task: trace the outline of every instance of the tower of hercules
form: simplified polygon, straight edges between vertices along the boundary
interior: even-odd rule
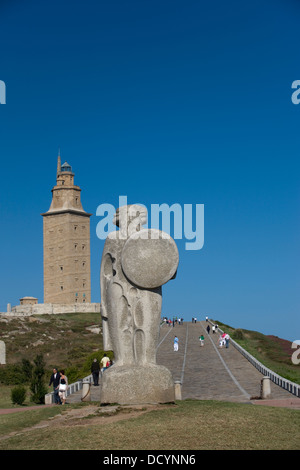
[[[44,303],[54,303],[71,304],[83,302],[91,303],[90,247],[90,214],[83,210],[80,197],[81,189],[74,184],[74,174],[71,167],[68,163],[61,164],[61,158],[58,156],[56,185],[52,188],[52,201],[48,212],[42,214],[43,218],[44,277]]]

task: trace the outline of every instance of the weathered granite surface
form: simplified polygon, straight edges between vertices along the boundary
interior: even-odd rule
[[[101,312],[103,323],[103,332],[104,350],[114,350],[115,364],[104,373],[101,383],[101,403],[146,403],[174,401],[174,385],[171,374],[167,368],[156,365],[156,349],[158,342],[162,300],[162,285],[175,276],[179,260],[178,251],[175,243],[168,234],[154,230],[141,228],[148,218],[144,206],[132,205],[119,208],[115,216],[115,223],[121,230],[109,233],[106,240],[102,256],[100,280],[101,288]]]

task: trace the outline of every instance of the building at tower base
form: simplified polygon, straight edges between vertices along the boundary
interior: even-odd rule
[[[17,317],[37,315],[50,315],[57,314],[80,313],[100,313],[100,303],[91,303],[83,302],[85,303],[62,304],[54,303],[56,304],[49,303],[45,304],[23,305],[19,305],[12,307],[10,311],[4,312],[0,312],[1,317],[2,316]]]

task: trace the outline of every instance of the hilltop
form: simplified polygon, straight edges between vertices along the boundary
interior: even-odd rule
[[[55,315],[38,315],[26,317],[1,317],[0,322],[1,332],[0,339],[4,341],[6,345],[6,360],[7,364],[15,364],[20,362],[24,358],[32,361],[37,354],[43,354],[47,369],[51,369],[55,366],[59,368],[81,367],[87,356],[98,351],[102,350],[101,318],[99,313],[71,313],[73,314]]]

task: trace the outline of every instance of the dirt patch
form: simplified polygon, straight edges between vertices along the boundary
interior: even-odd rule
[[[121,420],[134,418],[150,411],[161,409],[167,405],[150,405],[114,406],[108,406],[102,407],[94,405],[90,405],[82,408],[73,409],[51,419],[50,425],[54,424],[56,428],[60,426],[68,427],[69,426],[82,426],[94,424],[109,424]],[[48,426],[49,424],[49,420],[47,420]]]
[[[62,409],[62,413],[41,422],[29,428],[25,428],[21,431],[13,432],[0,438],[0,440],[7,439],[14,436],[24,434],[30,431],[38,429],[55,427],[56,431],[59,428],[65,428],[77,426],[104,425],[127,419],[135,418],[141,415],[154,410],[160,410],[169,406],[177,406],[175,405],[150,405],[114,406],[108,406],[102,407],[95,405],[90,405],[71,409],[66,408]]]

